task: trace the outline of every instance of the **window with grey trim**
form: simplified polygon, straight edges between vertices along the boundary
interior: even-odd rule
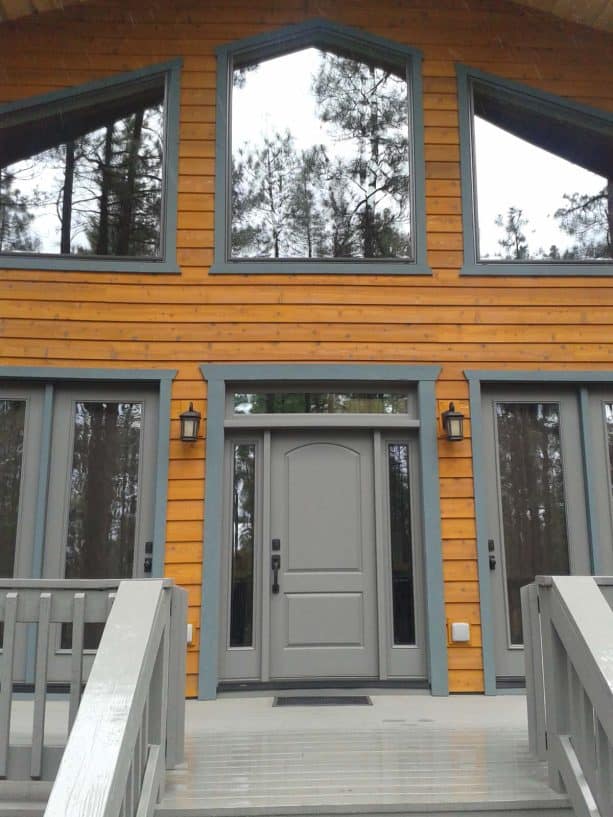
[[[52,254],[139,257],[160,257],[164,121],[164,79],[160,76],[155,82],[131,89],[130,93],[101,103],[93,102],[72,110],[59,109],[41,120],[37,117],[5,128],[0,169],[0,252],[37,252]]]
[[[218,68],[215,221],[215,258],[210,273],[367,274],[384,274],[432,274],[426,263],[424,151],[421,52],[406,45],[325,20],[312,20],[232,43],[217,50]]]
[[[307,48],[251,64],[235,63],[232,74],[231,158],[232,168],[231,259],[347,259],[390,258],[413,259],[410,178],[409,91],[406,70],[375,60],[350,56],[316,48]]]
[[[485,81],[474,79],[469,84],[472,120],[473,195],[475,215],[476,261],[510,264],[587,264],[610,263],[613,258],[613,121],[604,113],[602,118],[575,110],[561,100],[559,105],[538,95],[525,94]]]
[[[63,91],[0,106],[0,252],[5,264],[21,267],[104,269],[113,258],[113,271],[150,271],[173,271],[164,265],[175,264],[176,230],[176,165],[178,153],[178,63],[169,63]]]

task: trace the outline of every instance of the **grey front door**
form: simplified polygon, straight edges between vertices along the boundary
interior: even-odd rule
[[[377,678],[379,672],[377,635],[376,562],[372,433],[364,432],[273,432],[271,451],[271,561],[278,559],[279,565],[270,603],[270,639],[271,679],[308,678]]]
[[[534,579],[535,575],[590,574],[590,568],[577,395],[573,393],[541,389],[507,390],[486,391],[483,400],[483,427],[487,468],[488,543],[494,620],[496,672],[499,685],[509,680],[515,683],[524,675],[520,588]]]

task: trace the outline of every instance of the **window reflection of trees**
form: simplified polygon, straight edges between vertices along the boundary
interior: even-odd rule
[[[323,414],[330,413],[356,413],[395,414],[408,412],[408,398],[406,394],[363,392],[272,392],[268,393],[235,393],[233,397],[234,414],[289,413]]]
[[[405,443],[388,444],[390,530],[392,585],[393,620],[394,644],[407,645],[415,643],[414,591],[410,496],[409,465],[409,446]]]
[[[412,258],[410,199],[408,88],[406,78],[399,69],[312,49],[271,59],[279,75],[268,92],[276,97],[292,93],[291,77],[299,70],[296,56],[313,54],[310,99],[305,100],[302,123],[291,122],[288,117],[262,112],[262,118],[270,118],[269,134],[253,138],[253,122],[248,133],[240,132],[235,124],[232,136],[232,252],[233,258]],[[265,103],[251,87],[250,78],[258,65],[234,69],[234,104],[261,109]],[[302,147],[292,128],[308,132],[318,129],[323,142]]]
[[[610,484],[611,496],[613,500],[613,403],[606,403],[604,407],[605,411],[605,417],[609,465]]]
[[[253,641],[253,598],[255,518],[255,454],[256,448],[254,444],[234,444],[233,449],[233,462],[231,551],[231,598],[230,621],[230,647],[252,646]]]
[[[25,417],[25,401],[1,399],[0,404],[0,577],[9,578],[13,576],[17,531],[23,452]]]
[[[66,578],[127,578],[133,575],[134,553],[139,492],[139,473],[142,409],[142,403],[94,402],[78,402],[75,407],[74,420],[74,440],[71,476],[65,572]]]
[[[560,413],[558,403],[496,403],[496,410],[501,502],[511,643],[519,644],[523,643],[520,601],[520,588],[533,580],[536,574],[569,574],[569,557],[563,469],[560,434]]]
[[[47,137],[34,140],[33,154],[20,149],[16,133],[0,160],[0,252],[36,252],[53,254],[140,257],[153,257],[161,255],[161,222],[164,118],[163,87],[146,92],[147,101],[135,99],[129,114],[114,112],[112,107],[104,116],[104,105],[94,114],[88,109],[81,116],[78,111],[50,117],[45,123]],[[36,123],[31,121],[28,128],[35,129]]]

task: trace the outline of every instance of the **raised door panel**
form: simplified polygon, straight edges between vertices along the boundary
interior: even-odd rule
[[[372,437],[369,433],[328,435],[320,432],[316,435],[304,433],[279,433],[274,436],[272,445],[271,530],[273,538],[280,538],[279,593],[271,596],[271,676],[275,678],[376,677],[378,673]]]

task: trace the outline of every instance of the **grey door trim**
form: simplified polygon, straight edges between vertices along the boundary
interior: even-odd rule
[[[45,523],[45,511],[49,477],[50,448],[54,397],[54,384],[70,382],[119,384],[123,382],[155,385],[159,391],[159,408],[156,447],[156,469],[154,495],[153,558],[152,578],[163,577],[166,531],[170,429],[171,396],[172,382],[178,371],[167,369],[123,369],[29,366],[0,366],[0,380],[45,382],[42,428],[41,453],[39,464],[37,511],[32,569],[32,578],[42,578]]]
[[[482,386],[488,384],[568,384],[580,390],[582,386],[597,384],[613,384],[613,372],[598,370],[545,371],[541,370],[465,370],[464,374],[469,384],[470,414],[473,431],[472,440],[473,473],[475,505],[479,587],[482,634],[482,646],[485,694],[497,695],[495,666],[493,608],[490,587],[489,555],[487,546],[488,530],[486,477],[484,443],[482,436],[476,430],[482,428]],[[586,507],[589,541],[592,564],[597,564],[598,554],[597,543],[593,538],[599,529],[591,483],[586,482]],[[586,400],[580,397],[579,407],[580,413],[581,444],[584,457],[583,469],[591,473],[593,469],[591,442],[589,438],[589,424]]]
[[[416,384],[418,396],[420,471],[422,486],[422,516],[426,593],[427,639],[430,684],[432,695],[448,695],[447,643],[444,611],[438,466],[435,384],[441,367],[364,364],[340,364],[328,365],[306,364],[211,364],[201,366],[202,377],[207,381],[207,473],[205,493],[204,555],[201,618],[201,648],[199,660],[199,699],[215,699],[217,690],[222,519],[224,432],[226,383],[238,382],[279,383],[290,381],[372,381]]]

